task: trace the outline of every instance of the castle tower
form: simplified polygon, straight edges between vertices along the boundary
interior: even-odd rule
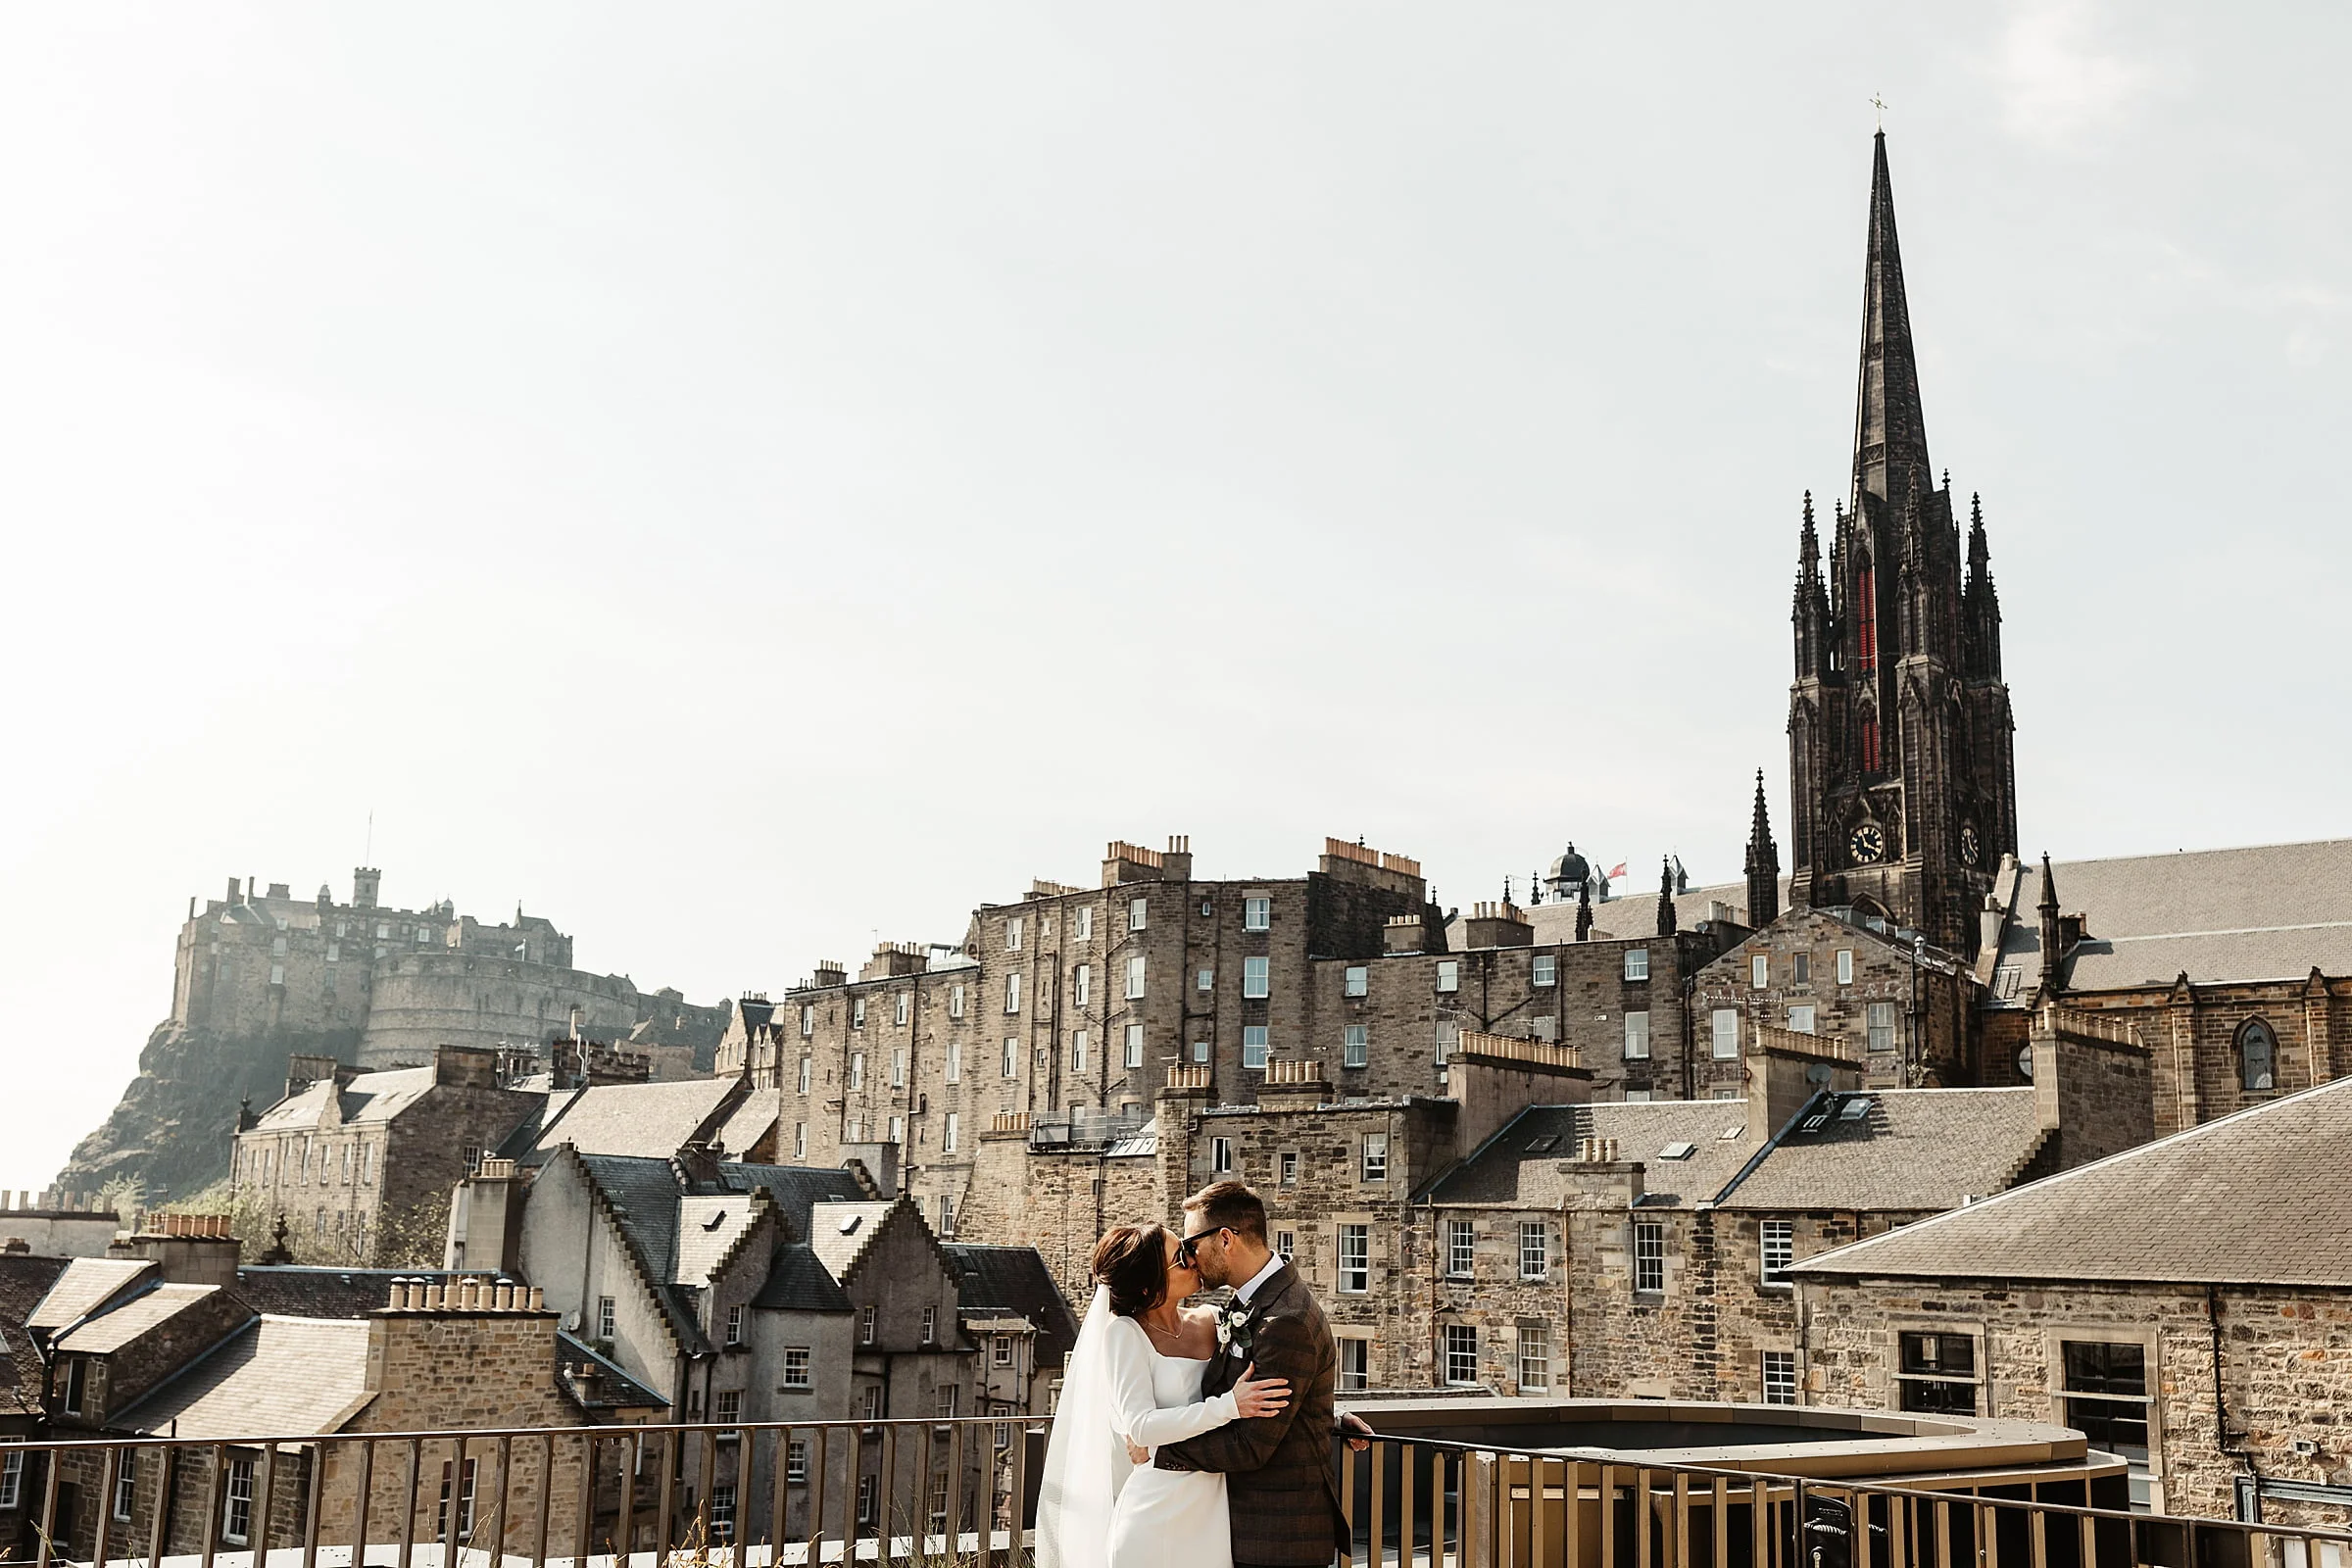
[[[2000,669],[1997,598],[1992,587],[1981,505],[1973,506],[1966,577],[1948,485],[1938,486],[1931,467],[1893,211],[1884,132],[1875,141],[1851,488],[1847,505],[1838,509],[1825,572],[1809,493],[1804,506],[1793,610],[1795,676],[1790,701],[1792,906],[1848,905],[1883,915],[1952,951],[1973,955],[1991,868],[2016,849],[2012,719]]]

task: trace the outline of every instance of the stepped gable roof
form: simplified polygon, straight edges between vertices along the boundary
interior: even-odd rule
[[[2352,1165],[2330,1156],[2352,1130],[2352,1079],[2344,1077],[1804,1261],[1797,1270],[1814,1279],[1883,1277],[2352,1287]]]
[[[704,1338],[692,1299],[692,1287],[678,1284],[680,1213],[684,1198],[765,1192],[782,1216],[787,1237],[808,1238],[812,1207],[826,1200],[863,1199],[867,1191],[850,1171],[718,1162],[711,1180],[692,1179],[674,1159],[585,1153],[572,1154],[610,1207],[626,1245],[635,1255],[681,1343],[691,1350],[702,1347]]]
[[[111,1425],[140,1433],[170,1432],[178,1437],[214,1441],[271,1433],[330,1433],[338,1430],[367,1402],[366,1378],[368,1323],[359,1320],[270,1316],[260,1317],[109,1421]]]
[[[157,1264],[145,1259],[72,1258],[47,1294],[38,1301],[26,1319],[27,1328],[53,1331],[61,1329],[159,1272]]]
[[[716,1135],[725,1153],[737,1157],[748,1152],[779,1124],[782,1112],[782,1091],[778,1089],[753,1089],[725,1117]]]
[[[43,1366],[32,1346],[26,1323],[36,1304],[49,1294],[67,1266],[68,1259],[20,1253],[0,1253],[0,1417],[16,1415],[37,1416],[42,1413]]]
[[[713,1078],[656,1083],[590,1086],[570,1096],[562,1109],[551,1108],[543,1117],[529,1156],[536,1162],[566,1142],[585,1155],[631,1155],[665,1159],[690,1143],[709,1140],[743,1090],[743,1079]]]
[[[667,1409],[668,1398],[632,1376],[622,1366],[572,1336],[560,1330],[557,1336],[557,1361],[566,1392],[583,1409],[602,1410],[636,1408]],[[582,1398],[579,1385],[582,1374],[591,1366],[597,1370],[601,1384],[594,1400]]]
[[[671,1283],[701,1288],[706,1287],[759,1220],[774,1205],[763,1190],[756,1188],[748,1193],[681,1194],[678,1200],[677,1242]]]
[[[810,1212],[809,1247],[835,1281],[845,1281],[898,1204],[895,1200],[818,1202]]]
[[[812,1249],[803,1244],[781,1247],[773,1257],[767,1279],[752,1303],[761,1309],[847,1313],[854,1309],[851,1301]]]
[[[2053,879],[2061,910],[2083,915],[2088,938],[2068,956],[2066,984],[2077,991],[2170,985],[2184,972],[2193,983],[2302,980],[2315,968],[2330,976],[2352,975],[2352,838],[2053,863]],[[2002,992],[2029,1001],[2039,985],[2043,964],[2037,921],[2028,904],[2034,883],[2021,877],[2018,904],[2004,938],[1999,964],[2018,970],[2018,983]]]
[[[1644,1164],[1642,1207],[1687,1207],[1712,1200],[1756,1152],[1759,1146],[1746,1137],[1744,1102],[1688,1101],[1532,1107],[1522,1112],[1472,1154],[1425,1188],[1419,1200],[1434,1203],[1552,1207],[1576,1190],[1578,1146],[1586,1138],[1616,1139],[1620,1160]],[[1692,1147],[1688,1156],[1667,1158],[1663,1151],[1685,1144]]]
[[[57,1351],[104,1354],[119,1350],[184,1310],[220,1293],[220,1286],[165,1283],[134,1296],[73,1329],[55,1342],[52,1348]]]
[[[2031,1088],[1871,1091],[1819,1096],[1769,1145],[1758,1161],[1721,1196],[1719,1207],[1753,1210],[1856,1209],[1879,1211],[1942,1210],[2009,1189],[2045,1142]]]
[[[958,1305],[965,1313],[998,1310],[1026,1320],[1037,1333],[1035,1366],[1058,1366],[1075,1347],[1079,1326],[1040,1253],[1033,1247],[994,1246],[949,1243],[942,1248],[959,1270]]]
[[[238,1268],[235,1293],[264,1315],[315,1318],[360,1318],[385,1307],[390,1285],[395,1279],[446,1284],[462,1280],[488,1277],[500,1282],[516,1283],[511,1275],[481,1270],[347,1269],[297,1265],[251,1265]]]
[[[434,1088],[434,1068],[423,1066],[360,1073],[338,1090],[332,1079],[318,1080],[296,1095],[280,1100],[260,1116],[254,1131],[291,1131],[319,1126],[333,1095],[338,1118],[342,1125],[387,1122]]]

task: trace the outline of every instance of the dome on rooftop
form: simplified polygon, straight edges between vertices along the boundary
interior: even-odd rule
[[[1579,854],[1571,841],[1564,853],[1551,862],[1545,881],[1553,887],[1579,887],[1590,878],[1591,868],[1586,858]]]

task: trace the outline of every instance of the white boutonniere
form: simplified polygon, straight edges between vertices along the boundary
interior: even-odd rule
[[[1217,1335],[1220,1346],[1226,1348],[1231,1354],[1241,1356],[1249,1354],[1253,1339],[1250,1326],[1249,1305],[1236,1298],[1227,1302],[1217,1321]]]

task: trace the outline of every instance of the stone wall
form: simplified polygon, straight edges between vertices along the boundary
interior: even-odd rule
[[[2150,1053],[2158,1135],[2166,1135],[2352,1071],[2352,977],[2323,977],[2315,971],[2301,978],[2263,983],[2197,985],[2182,979],[2170,985],[2098,992],[2064,992],[2058,1000],[2071,1010],[2121,1016]],[[2249,1089],[2242,1078],[2239,1040],[2243,1027],[2259,1017],[2278,1041],[2271,1090]]]
[[[2120,1341],[2143,1348],[2150,1397],[2150,1472],[2156,1505],[2168,1512],[2234,1516],[2239,1476],[2344,1487],[2352,1477],[2352,1298],[2342,1292],[2132,1284],[1870,1280],[1805,1281],[1805,1384],[1808,1402],[1885,1409],[1901,1408],[1897,1337],[1907,1331],[1967,1335],[1978,1348],[1978,1413],[2065,1423],[2062,1346],[2070,1341]],[[2266,1519],[2346,1528],[2352,1509],[2272,1497],[2262,1503]],[[2216,1386],[2227,1420],[2217,1419]]]
[[[557,1316],[553,1311],[462,1306],[455,1308],[388,1308],[370,1317],[366,1384],[371,1398],[344,1430],[355,1434],[479,1429],[564,1428],[585,1424],[579,1408],[559,1389],[555,1381]],[[575,1551],[576,1508],[586,1446],[575,1438],[517,1442],[511,1447],[512,1478],[499,1476],[495,1443],[468,1445],[466,1457],[474,1467],[472,1543],[529,1552],[539,1528],[538,1497],[552,1449],[550,1551]],[[358,1446],[337,1444],[324,1454],[320,1497],[321,1539],[349,1541],[358,1522]],[[459,1456],[454,1441],[424,1444],[412,1526],[418,1540],[436,1540],[445,1478],[454,1476]],[[392,1451],[379,1452],[368,1522],[369,1540],[399,1540],[402,1491],[381,1471]]]

